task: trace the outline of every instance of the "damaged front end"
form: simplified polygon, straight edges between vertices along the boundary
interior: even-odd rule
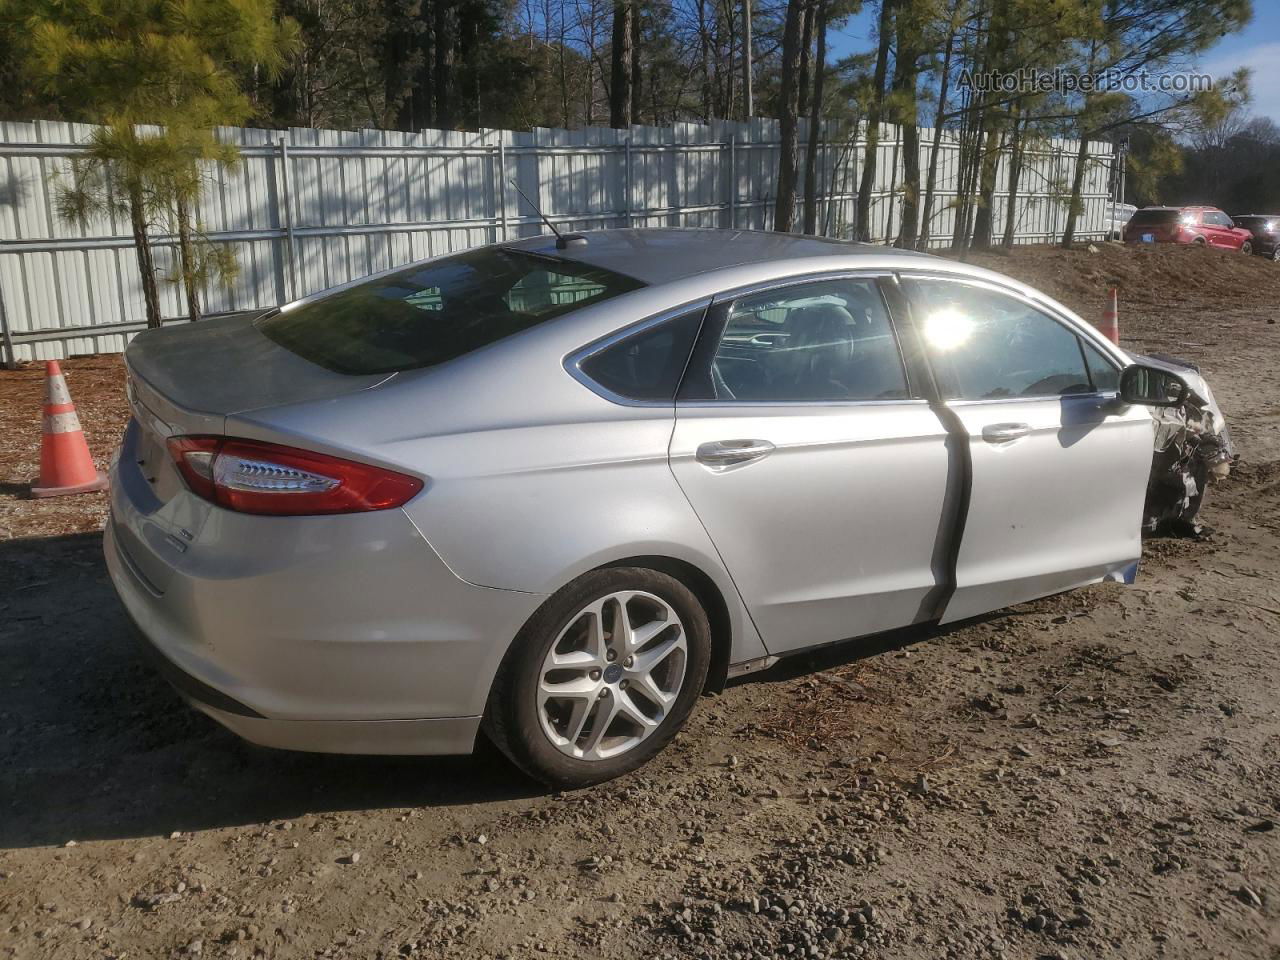
[[[1133,355],[1136,361],[1175,373],[1187,383],[1189,390],[1186,398],[1180,406],[1151,408],[1154,431],[1154,457],[1147,490],[1143,528],[1146,534],[1199,538],[1206,532],[1197,519],[1207,484],[1226,478],[1236,454],[1227,425],[1207,383],[1194,365],[1167,357]]]

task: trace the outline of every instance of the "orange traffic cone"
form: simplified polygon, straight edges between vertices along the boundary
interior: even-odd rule
[[[58,361],[46,361],[46,399],[43,416],[40,478],[31,490],[31,495],[38,498],[103,490],[109,485],[106,476],[95,467]]]
[[[1112,342],[1119,345],[1118,316],[1118,288],[1112,288],[1110,292],[1110,302],[1104,313],[1102,322],[1099,326],[1100,331]]]

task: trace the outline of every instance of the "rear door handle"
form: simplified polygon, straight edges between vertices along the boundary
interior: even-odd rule
[[[766,456],[774,450],[775,446],[769,441],[758,439],[736,439],[730,440],[707,442],[699,445],[696,452],[696,459],[705,465],[715,468],[725,468],[758,460]]]
[[[988,425],[983,427],[982,434],[984,440],[989,443],[1006,443],[1024,437],[1031,432],[1030,424],[1018,422],[1003,422]]]

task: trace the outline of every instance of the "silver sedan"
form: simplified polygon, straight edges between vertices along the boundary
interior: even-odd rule
[[[1152,450],[1151,407],[1180,404],[1188,388],[1175,371],[1137,363],[1069,311],[1033,289],[985,270],[919,254],[766,232],[617,230],[495,245],[398,268],[251,319],[232,318],[139,335],[126,353],[132,417],[114,466],[105,551],[114,585],[169,678],[194,705],[252,742],[285,748],[350,753],[469,753],[481,729],[530,775],[563,787],[598,782],[634,769],[670,743],[703,692],[800,650],[915,624],[953,621],[1100,580],[1134,578]]]

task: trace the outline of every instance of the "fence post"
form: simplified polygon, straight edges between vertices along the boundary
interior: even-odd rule
[[[508,239],[506,176],[506,165],[505,138],[500,130],[497,152],[498,173],[495,184],[499,218],[501,239],[504,243]]]
[[[292,216],[289,162],[287,142],[286,137],[279,137],[279,144],[282,174],[280,198],[283,206],[283,220],[285,228],[285,240],[287,267],[286,273],[289,290],[289,302],[298,299],[298,283],[296,273],[296,262]]]
[[[632,165],[633,161],[632,148],[632,139],[629,135],[624,142],[624,161],[623,184],[625,222],[628,228],[633,227],[634,223],[632,208]]]
[[[17,369],[16,353],[14,347],[3,295],[3,290],[0,286],[0,338],[3,342],[4,363],[9,370]]]
[[[729,229],[737,229],[737,223],[736,213],[737,205],[736,147],[737,139],[736,134],[731,136],[728,144],[729,170],[728,182],[729,192],[728,208],[729,212]]]

